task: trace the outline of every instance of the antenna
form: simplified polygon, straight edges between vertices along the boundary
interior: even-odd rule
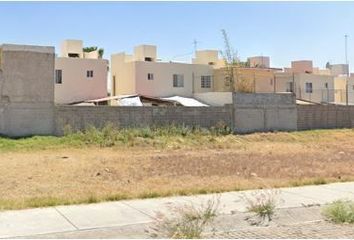
[[[346,35],[344,36],[345,38],[345,62],[348,66],[348,48],[347,44],[348,38],[350,36]]]
[[[201,42],[196,40],[196,39],[193,40],[194,52],[196,52],[198,48],[198,43],[202,43]]]

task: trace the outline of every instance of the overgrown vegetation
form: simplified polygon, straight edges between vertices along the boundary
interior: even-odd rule
[[[149,231],[152,237],[166,238],[189,239],[198,239],[202,237],[202,233],[204,232],[206,227],[211,223],[218,213],[219,202],[219,197],[218,197],[207,200],[206,204],[202,203],[198,206],[194,205],[195,204],[184,205],[181,207],[172,207],[171,214],[166,215],[162,213],[157,213],[156,220],[156,225],[152,227]]]
[[[323,207],[322,214],[329,220],[336,223],[345,223],[354,224],[354,201],[353,201],[338,200],[334,202]]]
[[[39,149],[48,149],[66,147],[80,147],[89,146],[110,147],[122,145],[125,146],[145,146],[164,147],[169,143],[174,143],[173,139],[183,138],[191,142],[197,142],[219,136],[225,136],[231,134],[231,128],[222,122],[220,122],[209,129],[198,127],[178,126],[174,125],[158,127],[157,126],[137,128],[119,128],[115,127],[110,123],[106,124],[103,128],[97,128],[93,126],[89,126],[81,131],[75,131],[68,125],[63,128],[64,136],[60,137],[48,136],[38,136],[16,139],[4,138],[0,138],[0,151]]]
[[[263,180],[257,177],[255,177],[259,180],[264,184],[265,189],[260,189],[253,192],[249,195],[245,194],[243,196],[248,211],[255,214],[258,218],[258,221],[251,223],[254,224],[258,224],[266,222],[270,222],[275,214],[276,207],[280,202],[280,190],[272,188],[272,187],[265,184]]]

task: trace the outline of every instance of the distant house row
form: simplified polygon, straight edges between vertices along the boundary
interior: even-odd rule
[[[218,50],[199,50],[195,52],[195,56],[190,63],[171,62],[163,62],[159,60],[156,46],[150,45],[141,45],[134,48],[133,54],[129,55],[123,52],[111,55],[110,66],[108,61],[101,58],[97,49],[83,51],[83,42],[78,40],[67,40],[62,43],[60,54],[55,60],[55,102],[61,104],[73,104],[87,101],[94,102],[99,99],[113,105],[119,105],[119,96],[139,95],[154,98],[166,98],[174,96],[189,98],[194,98],[208,105],[222,105],[231,102],[231,90],[250,92],[266,93],[273,92],[292,92],[301,100],[320,103],[334,103],[343,104],[347,102],[354,104],[354,76],[349,74],[348,64],[327,64],[325,70],[314,67],[312,61],[306,60],[292,62],[290,68],[271,68],[270,63],[270,58],[266,56],[249,57],[246,65],[233,67],[234,87],[227,83],[230,68],[226,68],[224,60],[220,58]],[[108,71],[110,71],[111,95],[108,99],[107,86]]]

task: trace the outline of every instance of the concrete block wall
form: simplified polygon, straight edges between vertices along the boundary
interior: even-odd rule
[[[94,107],[90,106],[55,106],[55,132],[58,136],[63,134],[63,129],[68,125],[75,130],[82,130],[91,125],[100,128],[104,126],[108,123],[112,123],[116,127],[134,127],[159,126],[175,124],[177,125],[198,126],[207,128],[215,126],[221,121],[231,127],[232,115],[232,105],[227,105],[222,107],[125,107],[103,106],[98,106]]]
[[[298,115],[297,124],[299,130],[322,129],[339,128],[354,128],[354,106],[349,106],[327,105],[298,105],[297,108]]]
[[[237,133],[263,132],[270,131],[290,131],[297,130],[297,119],[296,100],[294,94],[255,93],[236,93],[233,95],[234,107],[234,131]]]
[[[0,135],[4,135],[14,137],[19,137],[31,135],[53,135],[54,122],[54,47],[48,47],[31,46],[4,44],[0,46],[1,51],[0,82]]]

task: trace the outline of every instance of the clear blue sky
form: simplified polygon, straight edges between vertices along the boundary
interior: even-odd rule
[[[11,3],[1,2],[0,7],[0,43],[10,43],[52,45],[58,47],[62,39],[83,39],[85,46],[96,45],[105,49],[105,57],[109,58],[110,54],[123,51],[132,52],[132,48],[136,45],[145,43],[157,45],[159,57],[164,60],[169,60],[175,56],[189,53],[193,51],[193,40],[198,39],[198,49],[222,49],[224,45],[220,30],[224,28],[228,33],[233,47],[238,50],[240,58],[244,59],[249,56],[262,54],[270,56],[272,65],[276,67],[289,66],[291,60],[312,59],[315,65],[323,67],[327,61],[334,63],[344,63],[344,35],[349,34],[349,61],[351,65],[351,70],[354,71],[354,2],[315,2],[311,3],[301,2],[275,2],[271,3],[257,2],[124,2],[30,3],[15,2]],[[191,55],[173,59],[177,61],[190,59]]]

